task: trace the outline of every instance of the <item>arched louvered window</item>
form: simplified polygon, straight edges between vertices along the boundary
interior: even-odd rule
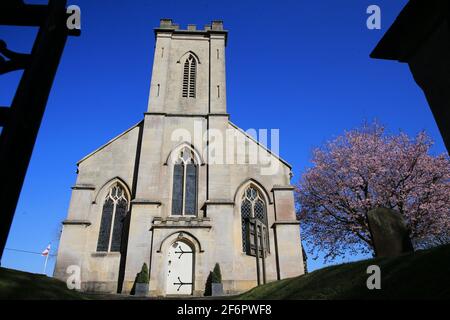
[[[195,98],[196,94],[196,74],[197,62],[194,56],[191,54],[186,60],[184,64],[183,77],[183,85],[182,96],[185,97]]]
[[[241,206],[242,238],[242,251],[250,255],[255,255],[253,236],[249,236],[256,230],[249,230],[249,221],[252,219],[258,219],[265,226],[264,231],[264,240],[266,251],[269,251],[269,241],[267,229],[267,213],[266,204],[260,192],[252,185],[248,186],[243,194],[241,201]]]
[[[103,205],[103,207],[99,235],[97,247],[97,251],[102,252],[120,252],[122,239],[124,221],[128,208],[128,199],[124,189],[120,184],[116,183],[110,188]]]
[[[178,154],[174,164],[173,173],[172,209],[172,215],[196,215],[197,205],[197,191],[198,169],[197,162],[196,164],[194,153],[189,147],[183,147]]]

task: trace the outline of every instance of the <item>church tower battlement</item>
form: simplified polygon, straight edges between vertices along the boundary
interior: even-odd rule
[[[228,32],[224,30],[222,21],[213,21],[210,25],[206,25],[203,30],[198,30],[195,25],[188,25],[187,29],[180,29],[179,25],[173,23],[171,19],[161,19],[159,27],[154,30],[156,41],[153,66],[148,109],[148,113],[185,114],[203,115],[214,114],[226,114],[225,50]]]

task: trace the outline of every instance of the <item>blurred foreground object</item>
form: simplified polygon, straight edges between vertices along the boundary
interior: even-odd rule
[[[1,1],[0,8],[0,25],[25,26],[40,27],[30,54],[17,53],[10,50],[5,42],[0,39],[0,75],[13,71],[24,70],[11,105],[7,107],[0,107],[0,158],[0,203],[2,203],[2,209],[0,213],[0,259],[3,252],[28,166],[51,88],[68,35],[80,35],[80,30],[68,30],[67,25],[66,0],[50,0],[48,5],[28,5],[19,0]]]
[[[440,131],[447,149],[450,150],[450,89],[450,41],[450,4],[448,0],[410,0],[385,34],[371,54],[371,58],[394,60],[408,64],[414,79],[424,92]]]

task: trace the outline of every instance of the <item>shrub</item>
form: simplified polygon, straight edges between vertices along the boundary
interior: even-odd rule
[[[204,296],[211,296],[212,294],[212,283],[213,273],[211,270],[208,276],[206,281],[205,286]]]
[[[206,281],[205,286],[204,296],[211,296],[212,294],[212,283],[222,283],[222,279],[220,265],[217,263],[216,263],[212,272],[211,270]]]
[[[148,268],[146,263],[144,263],[141,270],[138,274],[137,276],[136,283],[148,283],[149,281],[149,273]]]
[[[222,279],[220,266],[217,262],[213,270],[212,281],[212,283],[222,283]]]

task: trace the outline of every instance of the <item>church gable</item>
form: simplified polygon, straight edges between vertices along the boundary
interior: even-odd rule
[[[78,165],[88,159],[95,155],[104,149],[111,146],[114,143],[118,140],[123,139],[121,138],[128,139],[129,139],[130,133],[131,132],[136,130],[142,123],[142,121],[140,121],[140,122],[113,138],[106,143],[84,157],[77,162],[77,166]]]
[[[236,140],[239,142],[243,142],[247,144],[246,151],[247,153],[252,152],[256,152],[257,155],[262,155],[262,160],[255,164],[261,166],[267,166],[275,162],[281,166],[282,166],[280,173],[290,171],[292,167],[289,163],[274,153],[267,147],[260,143],[254,138],[249,134],[230,121],[229,122],[229,129],[235,130],[235,135],[237,138]],[[252,161],[249,158],[248,161]]]
[[[85,157],[78,162],[78,175],[77,184],[87,184],[95,186],[97,189],[114,177],[121,177],[127,184],[131,185],[132,177],[134,171],[136,156],[138,149],[138,145],[140,129],[142,121],[134,126],[112,139],[108,142]]]

